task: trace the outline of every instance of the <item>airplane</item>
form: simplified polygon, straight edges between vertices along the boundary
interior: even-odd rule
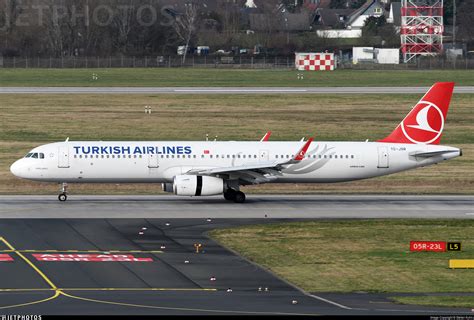
[[[434,84],[389,136],[375,142],[314,141],[313,137],[305,141],[268,141],[269,133],[259,141],[106,141],[66,141],[41,145],[28,152],[25,157],[12,164],[10,170],[17,177],[29,180],[60,183],[61,187],[58,199],[66,202],[68,183],[162,183],[162,190],[181,196],[200,196],[223,195],[226,200],[242,203],[246,200],[245,194],[240,190],[240,186],[268,183],[324,183],[350,181],[381,176],[439,163],[462,155],[462,149],[439,145],[454,87],[454,82],[440,82]]]

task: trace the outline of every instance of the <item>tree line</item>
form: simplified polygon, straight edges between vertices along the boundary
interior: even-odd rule
[[[281,21],[281,5],[287,6],[291,12],[295,11],[293,0],[255,0],[261,13],[267,13],[268,21],[262,21],[263,28],[257,31],[249,31],[249,22],[245,17],[244,0],[57,0],[0,0],[0,53],[4,56],[137,56],[174,55],[178,46],[192,46],[203,45],[210,46],[214,51],[218,49],[230,50],[234,47],[252,48],[258,45],[267,48],[276,48],[280,54],[288,54],[300,50],[331,50],[344,47],[344,40],[318,38],[314,31],[298,32],[290,32],[275,27],[275,21]],[[457,1],[459,38],[469,42],[474,38],[474,25],[473,21],[474,1],[462,0],[446,0]],[[395,46],[399,41],[399,37],[387,26],[379,26],[370,21],[362,38],[345,44],[348,46],[370,44],[376,36]],[[362,1],[351,1],[359,5]]]

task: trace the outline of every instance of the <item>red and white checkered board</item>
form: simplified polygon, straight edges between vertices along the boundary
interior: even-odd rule
[[[297,69],[301,71],[330,71],[334,70],[334,54],[330,53],[314,53],[309,54],[300,54],[296,55],[296,61]]]

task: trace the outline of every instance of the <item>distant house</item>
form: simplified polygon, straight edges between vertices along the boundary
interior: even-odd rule
[[[307,31],[311,30],[311,17],[310,13],[306,12],[296,13],[287,13],[276,14],[266,13],[249,13],[249,26],[251,30],[258,31],[268,30],[297,32],[302,31]]]
[[[367,2],[354,12],[350,15],[349,20],[346,26],[352,29],[358,28],[361,29],[365,24],[366,19],[370,17],[379,17],[384,15],[385,11],[384,5],[378,0],[367,0]]]
[[[317,29],[318,36],[332,38],[357,38],[362,36],[362,28],[364,27],[366,19],[370,17],[379,17],[385,14],[385,9],[380,0],[367,0],[359,9],[340,9],[318,8],[315,13],[313,23]]]

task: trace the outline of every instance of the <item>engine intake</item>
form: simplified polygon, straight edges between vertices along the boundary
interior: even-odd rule
[[[224,186],[225,184],[223,179],[209,176],[187,175],[179,175],[175,176],[173,184],[173,190],[174,194],[178,195],[189,196],[205,196],[222,194],[224,191]]]

